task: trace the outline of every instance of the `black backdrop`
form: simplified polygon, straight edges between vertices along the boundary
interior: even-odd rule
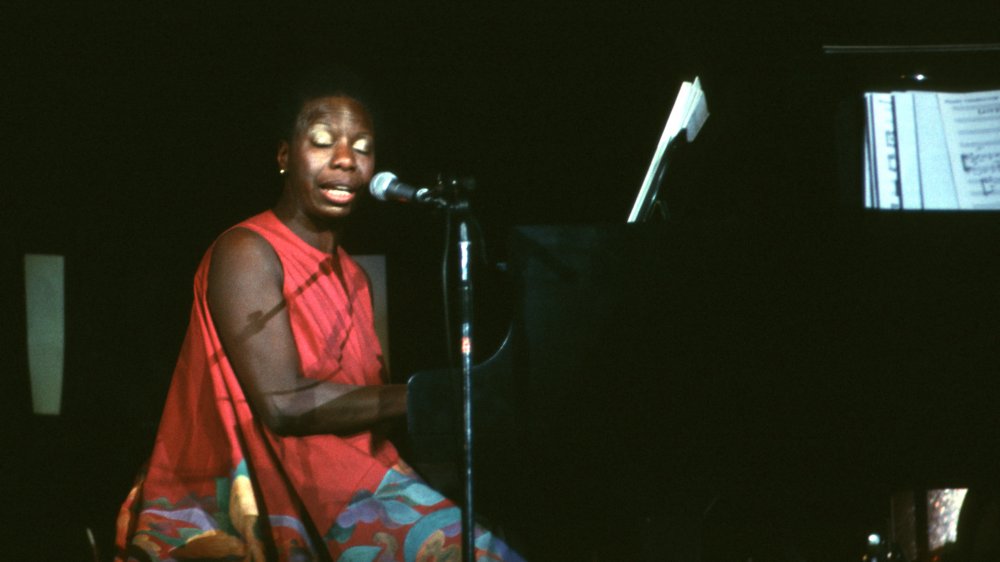
[[[273,80],[285,69],[325,58],[347,63],[366,74],[378,90],[383,122],[378,165],[413,183],[429,183],[442,171],[476,176],[477,208],[491,251],[502,258],[504,229],[515,224],[621,222],[627,214],[680,81],[701,75],[712,115],[703,133],[670,180],[668,198],[674,211],[696,220],[721,216],[770,218],[842,207],[843,191],[837,180],[834,105],[853,90],[841,80],[845,69],[822,57],[822,44],[997,42],[997,11],[990,3],[810,2],[694,3],[657,7],[620,4],[502,4],[486,7],[299,4],[258,9],[242,5],[140,7],[114,3],[4,8],[0,20],[3,167],[0,171],[0,246],[3,250],[3,455],[0,467],[6,509],[3,548],[11,559],[80,559],[87,555],[83,528],[93,528],[104,557],[109,556],[114,515],[134,473],[148,453],[190,305],[190,280],[202,251],[223,228],[271,204],[279,184],[266,127]],[[349,243],[354,251],[388,253],[394,370],[398,376],[443,362],[437,280],[442,221],[427,212],[368,206]],[[63,414],[53,419],[31,416],[25,357],[22,254],[51,252],[67,256],[67,348]],[[872,514],[859,515],[856,527],[868,526]]]

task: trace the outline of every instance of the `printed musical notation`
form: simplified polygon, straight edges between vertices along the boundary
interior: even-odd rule
[[[865,96],[868,111],[865,162],[866,207],[881,209],[926,210],[1000,210],[1000,90],[994,91],[955,93],[916,91],[883,93],[869,92]]]
[[[868,126],[866,148],[866,161],[871,163],[866,169],[865,179],[866,185],[866,206],[874,208],[889,209],[899,209],[901,205],[901,198],[899,190],[898,146],[892,94],[884,93],[873,93],[866,96],[868,118]]]
[[[993,209],[1000,208],[1000,91],[965,94],[938,94],[948,145],[957,149],[951,151],[951,163],[960,208],[980,208]]]

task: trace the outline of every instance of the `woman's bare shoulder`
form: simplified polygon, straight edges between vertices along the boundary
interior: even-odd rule
[[[213,277],[217,280],[228,279],[233,276],[242,277],[247,276],[256,277],[263,275],[281,280],[281,266],[278,257],[270,243],[258,233],[246,228],[235,227],[222,234],[216,241],[213,247],[210,269],[210,286]]]

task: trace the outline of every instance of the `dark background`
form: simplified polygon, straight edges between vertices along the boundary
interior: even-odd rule
[[[279,184],[268,125],[275,78],[286,70],[325,59],[348,64],[368,76],[379,95],[379,166],[414,184],[430,184],[441,171],[476,176],[476,206],[492,256],[503,258],[505,229],[516,224],[619,223],[626,218],[680,82],[701,76],[711,113],[705,129],[670,179],[667,199],[674,214],[695,221],[729,217],[766,222],[789,216],[850,210],[857,194],[838,177],[837,107],[869,84],[894,82],[900,73],[938,64],[929,86],[996,82],[997,66],[960,67],[958,60],[824,57],[825,44],[922,44],[998,42],[998,11],[991,2],[676,2],[669,5],[504,3],[489,7],[370,5],[358,8],[318,2],[256,9],[246,5],[182,6],[93,3],[61,7],[3,8],[0,12],[0,148],[0,240],[3,287],[3,449],[0,466],[5,511],[0,559],[76,560],[87,556],[84,528],[94,529],[103,558],[110,557],[114,517],[138,467],[148,454],[189,310],[191,278],[202,252],[221,230],[273,203]],[[392,361],[396,376],[444,363],[438,278],[443,222],[429,211],[370,206],[361,213],[349,246],[355,252],[389,254]],[[25,252],[66,255],[67,348],[62,416],[47,419],[32,415],[25,354],[22,259]],[[885,498],[873,498],[871,510],[830,531],[844,548],[884,515]]]

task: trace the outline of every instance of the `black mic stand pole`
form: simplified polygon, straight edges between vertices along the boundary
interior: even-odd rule
[[[462,561],[475,562],[475,550],[473,492],[474,487],[473,468],[473,436],[472,377],[472,349],[473,293],[471,269],[472,249],[470,226],[474,221],[468,194],[473,185],[471,178],[460,180],[453,178],[439,179],[436,191],[441,195],[431,195],[423,201],[446,211],[450,222],[452,215],[458,215],[458,268],[461,305],[460,314],[460,343],[463,421],[462,435],[463,439],[464,503],[462,510]]]
[[[473,494],[474,486],[473,463],[473,425],[472,384],[473,336],[472,332],[473,314],[473,290],[471,264],[473,247],[470,229],[474,219],[471,212],[471,206],[465,192],[470,186],[462,185],[462,181],[450,180],[451,196],[447,201],[436,199],[434,203],[445,208],[448,214],[458,216],[458,286],[461,304],[460,311],[460,359],[461,367],[463,423],[462,434],[463,440],[464,504],[462,510],[462,560],[470,562],[475,561],[475,527]]]
[[[466,214],[459,221],[459,285],[461,296],[461,312],[460,331],[463,411],[464,469],[464,481],[463,560],[474,561],[474,522],[473,499],[473,434],[472,421],[473,417],[471,380],[472,356],[472,345],[473,291],[471,275],[471,255],[472,245],[469,233],[469,222]]]

